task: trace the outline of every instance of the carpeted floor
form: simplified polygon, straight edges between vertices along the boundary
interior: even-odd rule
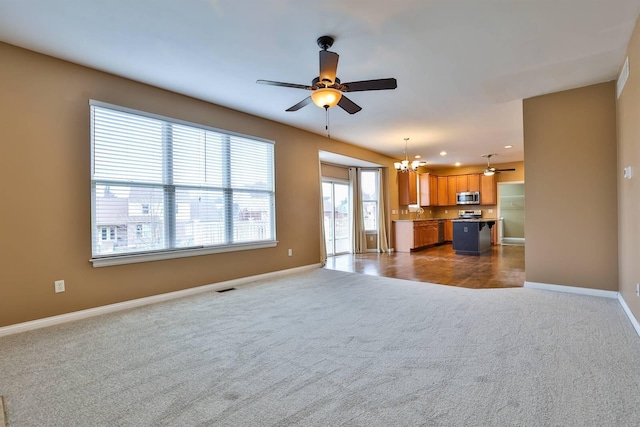
[[[0,427],[4,427],[6,426],[5,417],[4,404],[4,400],[3,396],[0,396]]]
[[[616,300],[528,289],[473,290],[319,269],[311,272],[248,285],[227,293],[214,292],[7,337],[0,338],[0,388],[9,426],[470,426],[636,426],[640,421],[640,406],[637,400],[640,389],[640,340]]]

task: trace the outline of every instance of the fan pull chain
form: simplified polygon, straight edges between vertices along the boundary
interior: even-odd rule
[[[327,136],[330,140],[331,139],[330,135],[329,124],[329,117],[328,108],[329,107],[325,106],[326,119],[326,123],[325,128],[327,132]]]

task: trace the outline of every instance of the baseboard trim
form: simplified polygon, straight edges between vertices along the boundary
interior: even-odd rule
[[[525,281],[524,286],[526,288],[546,290],[559,292],[572,293],[593,296],[618,299],[618,291],[611,291],[596,289],[551,284]]]
[[[619,293],[617,298],[619,302],[630,321],[631,321],[632,325],[639,336],[640,336],[640,324],[631,311],[626,302],[622,296],[623,295]]]
[[[160,294],[127,301],[64,314],[2,327],[0,327],[0,337],[19,333],[92,317],[166,301],[206,292],[244,285],[255,281],[275,278],[291,274],[304,272],[320,268],[322,264],[318,263],[309,265],[230,280],[167,293]]]
[[[640,324],[633,314],[620,293],[616,291],[596,290],[598,289],[585,288],[550,284],[525,281],[524,286],[526,288],[538,289],[551,291],[572,293],[593,296],[617,299],[638,335],[640,338]]]

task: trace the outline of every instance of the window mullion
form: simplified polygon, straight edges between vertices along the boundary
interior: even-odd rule
[[[222,166],[223,169],[222,174],[224,193],[225,225],[225,234],[227,244],[233,243],[234,239],[234,235],[233,231],[234,227],[233,206],[233,192],[231,186],[231,155],[230,138],[228,135],[224,135],[222,139],[222,155],[223,159]]]
[[[172,248],[176,247],[175,240],[176,235],[175,230],[176,225],[175,212],[175,188],[174,184],[173,145],[173,131],[171,123],[164,123],[162,132],[163,144],[163,172],[164,206],[164,219],[165,225],[164,230],[165,248]]]

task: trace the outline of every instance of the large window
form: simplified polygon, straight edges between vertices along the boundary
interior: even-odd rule
[[[363,170],[361,173],[361,189],[363,208],[363,215],[365,231],[378,231],[378,202],[379,198],[378,181],[378,171],[368,170]]]
[[[234,134],[207,127],[91,101],[92,139],[92,229],[94,266],[217,252],[275,246],[274,142]]]
[[[322,181],[324,220],[325,246],[328,255],[333,255],[350,252],[352,247],[351,240],[351,207],[349,193],[349,186],[348,182]]]

